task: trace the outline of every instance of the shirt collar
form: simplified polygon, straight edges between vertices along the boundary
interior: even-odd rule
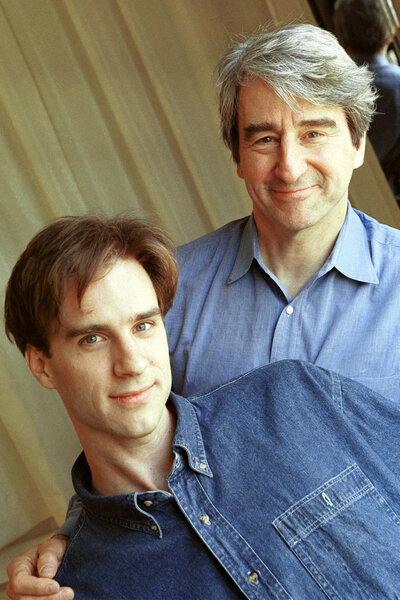
[[[371,258],[368,242],[364,227],[359,217],[349,203],[346,218],[332,252],[323,268],[324,272],[334,267],[347,277],[357,281],[378,284],[379,280]],[[266,273],[270,274],[263,261],[260,251],[254,219],[251,214],[243,231],[238,253],[229,277],[228,284],[238,280],[248,272],[254,259],[258,262],[260,266]]]
[[[325,265],[327,271],[330,267],[334,267],[345,276],[356,281],[375,284],[380,282],[372,262],[368,240],[364,227],[358,215],[348,203],[348,209],[345,221],[342,227],[332,252]]]
[[[253,215],[250,215],[243,231],[237,256],[227,282],[231,283],[239,279],[248,272],[254,259],[256,259],[264,270],[266,269],[261,256],[258,240],[256,226],[254,220]]]
[[[196,410],[188,400],[171,392],[169,400],[175,405],[177,416],[177,422],[173,445],[174,448],[180,447],[186,451],[188,458],[189,466],[196,472],[213,477],[213,475],[207,460],[202,435],[198,421]],[[99,498],[104,498],[101,496],[93,496],[91,492],[92,482],[90,469],[83,451],[76,461],[72,470],[72,474],[75,490],[84,500],[89,505],[93,503],[97,505]],[[118,496],[114,496],[110,498],[118,498]],[[118,507],[118,500],[116,504]]]
[[[90,469],[83,451],[77,459],[72,470],[72,476],[74,487],[83,504],[88,511],[104,518],[113,520],[131,529],[140,530],[148,526],[149,517],[141,508],[138,503],[138,494],[134,492],[126,494],[107,496],[97,496],[92,493],[92,481]],[[175,406],[177,414],[177,425],[173,445],[174,449],[181,448],[186,451],[190,468],[200,474],[213,477],[206,455],[201,432],[195,408],[184,398],[171,392],[170,400]],[[168,501],[170,494],[162,491],[153,492],[149,491],[139,494],[153,499],[155,493],[158,497],[158,502]]]
[[[208,463],[205,451],[202,434],[199,425],[196,411],[193,405],[186,399],[171,392],[170,400],[174,403],[177,413],[177,423],[173,446],[175,448],[179,447],[184,449],[187,453],[189,465],[193,470],[201,474],[213,477],[212,472]]]
[[[90,469],[83,451],[76,460],[72,470],[72,478],[74,487],[84,506],[88,512],[95,515],[103,520],[116,522],[125,527],[133,530],[146,531],[151,534],[151,521],[149,515],[139,506],[138,499],[138,494],[134,492],[130,493],[107,496],[95,495],[92,492],[92,481]],[[152,498],[156,493],[158,498],[158,502],[168,502],[170,497],[169,493],[162,491],[155,492],[146,492],[139,494],[143,497],[147,497]]]

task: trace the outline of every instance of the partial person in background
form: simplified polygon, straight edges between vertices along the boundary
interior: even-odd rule
[[[373,76],[366,67],[357,66],[331,33],[312,25],[296,24],[241,38],[223,55],[218,67],[222,134],[236,164],[237,174],[243,179],[253,203],[253,214],[177,249],[180,272],[177,296],[166,318],[174,391],[186,397],[204,392],[258,366],[289,358],[304,360],[348,376],[395,402],[400,403],[400,232],[350,207],[347,189],[354,169],[363,164],[366,133],[373,115],[376,95],[371,87]],[[45,576],[53,576],[66,545],[61,539],[49,541],[14,560],[9,567],[9,597],[15,600],[50,594],[52,582]]]
[[[388,57],[388,48],[394,33],[394,28],[389,23],[379,2],[375,0],[336,0],[334,15],[334,26],[335,32],[340,42],[346,50],[358,64],[367,64],[374,76],[374,83],[379,93],[376,112],[369,131],[369,137],[390,185],[398,201],[400,201],[400,65],[389,62]]]

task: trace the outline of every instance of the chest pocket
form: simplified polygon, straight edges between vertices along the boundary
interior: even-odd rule
[[[318,488],[295,504],[273,521],[273,525],[293,552],[316,581],[330,600],[395,600],[400,598],[400,519],[356,464],[354,464]]]

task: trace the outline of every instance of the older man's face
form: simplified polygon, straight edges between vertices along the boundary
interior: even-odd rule
[[[256,78],[240,88],[238,104],[239,153],[240,161],[237,168],[238,175],[244,179],[248,192],[252,199],[257,226],[267,226],[293,232],[319,227],[323,232],[323,226],[340,228],[346,213],[349,184],[353,170],[363,164],[365,138],[357,150],[352,143],[344,111],[337,107],[320,107],[303,100],[298,100],[300,111],[293,112],[264,82]]]

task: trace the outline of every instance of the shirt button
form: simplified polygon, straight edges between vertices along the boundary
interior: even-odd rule
[[[249,583],[254,584],[258,583],[259,578],[257,573],[256,572],[252,572],[248,574],[248,579]]]
[[[150,500],[146,500],[142,503],[147,507],[151,507],[153,504],[154,503]]]
[[[287,311],[285,312],[289,315],[293,314],[294,310],[293,306],[289,305],[288,305],[285,310]]]
[[[202,462],[199,462],[198,464],[198,468],[202,470],[205,470],[206,468],[206,464]]]
[[[156,531],[158,531],[158,526],[155,524],[153,524],[150,526],[151,530]]]
[[[208,525],[210,522],[210,517],[206,514],[201,514],[199,517],[200,522],[203,524]]]

